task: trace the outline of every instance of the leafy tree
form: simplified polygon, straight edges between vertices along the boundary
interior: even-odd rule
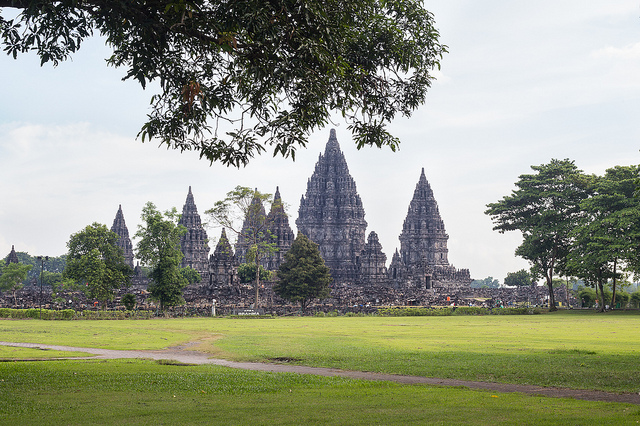
[[[500,284],[499,280],[493,278],[493,277],[489,276],[489,277],[479,280],[473,280],[470,286],[473,288],[499,288]]]
[[[611,279],[612,287],[612,305],[616,304],[617,283],[624,269],[639,271],[640,267],[637,251],[640,246],[640,199],[634,197],[635,183],[639,168],[635,166],[629,167],[617,166],[607,170],[604,176],[595,178],[594,194],[580,203],[583,214],[579,223],[572,232],[574,240],[570,254],[568,266],[572,273],[591,285],[596,286],[599,293],[603,295],[604,287]]]
[[[182,292],[189,283],[189,278],[194,276],[188,271],[184,271],[180,266],[183,255],[180,246],[180,237],[187,232],[185,227],[178,224],[179,216],[175,208],[162,214],[153,203],[149,202],[143,208],[141,217],[143,224],[139,225],[135,237],[140,239],[136,247],[137,257],[145,264],[151,268],[149,275],[151,282],[148,287],[152,299],[159,302],[161,312],[167,306],[173,306],[184,303]]]
[[[274,292],[283,299],[300,303],[302,311],[305,311],[309,302],[316,298],[325,299],[330,293],[329,285],[332,281],[329,268],[324,263],[317,245],[310,240],[303,234],[299,232],[290,249],[285,255],[284,260],[277,273],[279,280],[274,287]]]
[[[43,264],[36,256],[32,256],[25,252],[16,252],[18,259],[21,264],[30,265],[32,266],[28,274],[23,283],[26,284],[40,280]],[[66,266],[66,255],[60,256],[48,256],[48,259],[44,263],[44,285],[50,285],[47,280],[47,273],[62,273]]]
[[[114,291],[128,284],[128,280],[132,273],[131,268],[127,265],[121,248],[117,246],[118,235],[111,231],[103,224],[93,223],[77,233],[72,234],[67,245],[68,249],[67,262],[63,276],[70,279],[87,283],[86,291],[90,298],[96,299],[102,302],[103,309],[106,309],[106,301],[114,299]]]
[[[192,284],[199,283],[202,279],[199,273],[194,269],[190,267],[183,267],[180,272],[183,277],[187,280],[188,284]]]
[[[640,307],[640,291],[634,291],[630,296],[630,302],[633,307],[638,308]]]
[[[128,293],[124,295],[123,295],[121,299],[122,304],[124,305],[126,310],[131,311],[135,307],[136,301],[136,297],[134,294]]]
[[[525,270],[526,269],[521,269],[520,271],[508,273],[504,280],[504,284],[507,286],[528,286],[532,284],[533,278],[529,271]]]
[[[581,300],[582,307],[593,307],[598,299],[598,295],[596,293],[594,289],[587,287],[581,287],[578,291],[577,296],[579,300]],[[600,302],[602,299],[600,297]]]
[[[124,78],[136,80],[144,87],[151,81],[160,82],[160,91],[151,97],[151,111],[140,132],[142,140],[156,138],[171,148],[198,151],[201,157],[233,166],[246,165],[251,158],[271,147],[274,153],[294,158],[296,147],[306,145],[309,133],[326,125],[334,110],[346,118],[358,147],[388,145],[394,151],[400,141],[387,132],[386,126],[398,113],[408,117],[423,102],[446,47],[440,44],[432,15],[416,0],[298,0],[271,2],[259,0],[217,1],[195,0],[65,1],[43,0],[0,0],[0,8],[17,8],[21,13],[14,19],[0,18],[1,41],[5,51],[16,58],[19,53],[35,51],[43,63],[51,62],[55,65],[69,58],[94,31],[102,33],[113,52],[107,64],[127,69]]]
[[[265,213],[264,204],[269,202],[271,194],[260,193],[257,189],[251,189],[246,187],[238,186],[228,193],[225,199],[216,202],[213,208],[206,211],[212,222],[229,230],[237,236],[237,244],[248,248],[245,256],[246,263],[251,263],[259,266],[265,254],[272,253],[277,249],[274,241],[274,237],[269,230],[269,223]],[[255,308],[259,307],[259,293],[261,268],[255,267]]]
[[[256,263],[244,263],[239,265],[238,270],[238,277],[241,283],[250,283],[254,281],[257,276],[264,280],[270,280],[272,273],[264,268],[261,264],[260,267],[259,276],[256,270]]]
[[[32,267],[31,265],[26,265],[19,263],[10,263],[0,269],[0,291],[12,291],[14,298],[14,303],[17,307],[17,299],[16,292],[23,287],[23,283]]]
[[[552,159],[550,163],[531,167],[537,173],[521,175],[512,194],[495,203],[488,204],[485,213],[491,216],[494,223],[494,229],[502,233],[508,231],[521,231],[524,240],[516,250],[516,255],[520,256],[532,263],[532,273],[536,276],[540,275],[544,277],[549,290],[550,300],[550,310],[556,310],[553,289],[553,278],[555,273],[562,271],[571,242],[569,234],[575,225],[581,213],[580,202],[587,197],[587,179],[575,165],[573,161]]]

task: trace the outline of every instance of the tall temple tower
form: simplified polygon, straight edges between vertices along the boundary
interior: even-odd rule
[[[134,257],[131,239],[130,240],[128,229],[125,222],[124,216],[122,210],[121,205],[119,205],[119,208],[113,222],[111,229],[112,232],[116,233],[119,237],[117,244],[123,251],[125,261],[128,266],[132,269],[134,268],[134,262],[133,264]]]
[[[264,237],[267,233],[268,229],[266,212],[262,200],[258,196],[254,196],[246,212],[242,228],[235,245],[236,257],[240,264],[247,263],[246,255],[254,240],[258,240],[260,236]]]
[[[458,270],[449,264],[447,243],[448,237],[434,195],[425,175],[423,168],[407,213],[399,239],[401,245],[400,252],[393,255],[391,264],[388,271],[389,279],[397,285],[425,288],[445,287],[467,285],[471,282],[468,269]]]
[[[210,256],[209,267],[209,286],[207,292],[209,294],[213,294],[215,290],[220,288],[238,285],[239,282],[237,272],[239,264],[234,254],[230,243],[227,237],[225,229],[223,228],[220,238],[212,255]]]
[[[299,215],[296,223],[298,230],[319,245],[320,253],[326,264],[330,269],[335,282],[352,284],[358,282],[358,269],[359,257],[365,245],[365,235],[367,224],[364,209],[353,179],[349,173],[347,163],[338,143],[335,130],[332,129],[325,150],[324,155],[320,154],[315,170],[307,184],[306,196],[302,196],[299,209]]]
[[[276,246],[276,251],[265,256],[265,268],[268,270],[277,270],[284,260],[284,256],[291,246],[295,238],[294,234],[289,224],[288,218],[283,205],[278,187],[277,186],[270,212],[267,216],[267,224],[269,233],[273,240]]]
[[[200,216],[199,216],[190,185],[179,223],[187,229],[187,233],[181,237],[181,249],[183,254],[183,258],[181,264],[182,267],[190,267],[194,269],[200,274],[203,281],[208,281],[209,264],[208,266],[209,249],[207,234],[202,225]]]
[[[445,230],[444,223],[440,215],[437,203],[427,179],[423,168],[407,213],[402,232],[399,237],[401,246],[400,253],[403,262],[408,265],[413,265],[422,262],[430,266],[448,266],[448,251],[447,246],[448,236]]]

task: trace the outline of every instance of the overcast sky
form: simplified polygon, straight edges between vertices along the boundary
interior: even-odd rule
[[[377,231],[389,262],[399,243],[398,238],[422,166],[433,190],[449,237],[449,261],[458,268],[469,268],[473,278],[492,276],[502,281],[507,273],[529,266],[513,254],[521,239],[518,233],[498,234],[485,214],[486,205],[510,193],[519,175],[530,172],[530,166],[549,162],[553,158],[575,160],[578,167],[589,173],[601,174],[610,166],[640,164],[640,0],[514,1],[428,0],[425,5],[435,16],[442,42],[450,47],[426,102],[410,119],[397,119],[390,128],[402,140],[399,153],[371,148],[357,152],[344,123],[336,123],[337,135],[363,203],[370,231]],[[16,60],[0,55],[0,258],[9,253],[11,246],[34,255],[62,255],[70,235],[95,221],[111,226],[120,203],[131,235],[135,234],[143,204],[150,200],[163,210],[174,206],[181,210],[190,185],[201,214],[238,184],[273,193],[278,185],[294,229],[300,197],[329,136],[329,128],[313,134],[307,149],[299,151],[295,162],[265,155],[240,171],[199,160],[195,153],[181,153],[135,139],[145,119],[151,94],[133,83],[120,82],[125,70],[109,68],[103,63],[109,52],[101,39],[88,40],[70,62],[40,68],[36,55],[23,55]],[[214,244],[220,229],[208,229]]]

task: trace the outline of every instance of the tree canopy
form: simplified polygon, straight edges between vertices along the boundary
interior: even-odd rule
[[[408,116],[423,103],[446,48],[440,41],[433,17],[418,0],[242,0],[234,1],[182,0],[132,0],[123,2],[102,0],[0,0],[0,40],[5,51],[15,58],[21,53],[35,51],[43,63],[65,61],[79,49],[84,39],[96,32],[104,36],[113,53],[107,61],[109,65],[126,68],[123,79],[133,79],[145,87],[150,82],[158,82],[161,90],[151,97],[151,111],[139,134],[142,140],[155,139],[171,148],[197,151],[201,158],[237,167],[247,164],[252,157],[269,149],[276,155],[294,158],[297,147],[305,147],[310,132],[326,126],[334,112],[344,117],[358,147],[371,146],[397,148],[399,141],[387,131],[387,125],[397,114]],[[19,9],[18,17],[10,19],[1,15],[3,8]]]
[[[586,182],[585,177],[572,161],[552,159],[550,163],[531,167],[537,173],[521,175],[512,194],[495,203],[488,204],[486,213],[492,217],[495,230],[502,232],[518,230],[522,233],[523,242],[516,250],[516,254],[531,262],[533,273],[544,277],[549,290],[550,310],[556,310],[553,289],[553,276],[564,265],[570,246],[571,240],[569,235],[581,214],[580,202],[587,197]]]
[[[529,271],[525,270],[526,269],[521,269],[520,271],[507,273],[507,275],[504,280],[504,284],[507,286],[528,286],[532,284],[532,277]]]
[[[636,273],[640,271],[640,263],[638,252],[640,245],[640,199],[634,197],[635,185],[639,168],[635,166],[618,166],[607,170],[603,177],[594,177],[594,190],[592,195],[581,203],[582,215],[578,224],[572,231],[573,242],[571,251],[568,255],[568,269],[574,275],[582,279],[588,284],[594,286],[603,298],[605,284],[611,279],[612,285],[612,304],[616,303],[617,282],[622,276],[621,271],[625,269]],[[604,302],[599,308],[604,309]]]
[[[199,281],[199,274],[190,268],[181,268],[180,266],[183,255],[180,246],[180,237],[186,233],[187,229],[183,226],[178,224],[179,217],[175,208],[164,213],[159,212],[153,203],[149,202],[143,207],[141,217],[143,224],[139,224],[135,237],[140,239],[136,247],[136,255],[143,263],[151,268],[149,275],[151,282],[148,287],[152,299],[160,302],[160,310],[164,310],[165,306],[173,306],[184,303],[182,292],[185,287],[193,280]]]
[[[304,234],[299,232],[290,249],[285,255],[284,262],[280,265],[277,275],[279,280],[274,287],[274,292],[283,299],[299,303],[303,312],[311,300],[318,298],[322,299],[327,297],[330,292],[329,286],[332,281],[329,268],[324,263],[317,244],[308,239]]]
[[[27,278],[28,272],[32,269],[32,265],[27,265],[20,263],[10,263],[5,266],[0,265],[0,291],[12,291],[14,298],[14,303],[17,307],[17,302],[16,291],[23,287],[23,281]]]
[[[68,250],[67,261],[64,276],[68,278],[87,283],[86,291],[90,297],[103,302],[103,308],[106,308],[106,301],[114,299],[114,291],[127,284],[132,271],[126,263],[121,248],[117,246],[118,235],[108,229],[106,225],[93,223],[77,233],[73,234],[67,244]]]

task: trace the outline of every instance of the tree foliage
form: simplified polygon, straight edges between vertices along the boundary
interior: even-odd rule
[[[582,201],[581,206],[583,214],[578,224],[572,231],[573,243],[568,258],[568,269],[574,275],[582,279],[591,286],[595,286],[598,293],[603,294],[605,285],[611,281],[612,287],[612,306],[617,302],[617,283],[622,277],[622,270],[640,271],[638,251],[640,244],[640,199],[634,197],[635,184],[638,174],[638,166],[618,166],[607,170],[603,177],[594,177],[594,190],[592,196]]]
[[[299,232],[290,249],[285,255],[284,261],[281,265],[277,273],[279,280],[274,287],[274,292],[283,299],[300,303],[303,312],[310,301],[317,298],[324,299],[330,294],[329,286],[332,281],[329,269],[324,263],[317,245],[310,240],[302,233]]]
[[[32,265],[26,265],[19,263],[10,263],[5,266],[0,268],[0,291],[9,291],[13,293],[14,299],[14,304],[17,305],[16,291],[23,287],[23,281],[27,278],[28,272],[32,269]]]
[[[127,265],[121,248],[117,246],[118,235],[108,229],[106,225],[93,223],[77,233],[73,234],[67,244],[68,250],[66,267],[64,271],[64,277],[86,283],[85,290],[89,297],[103,302],[102,308],[106,308],[106,301],[114,299],[114,291],[128,284],[128,280],[132,273],[131,268]]]
[[[553,289],[553,278],[555,273],[562,271],[571,243],[570,233],[581,214],[580,202],[587,197],[588,180],[576,166],[573,161],[552,159],[550,163],[531,167],[537,173],[521,175],[512,194],[495,203],[488,204],[485,213],[491,216],[494,223],[494,229],[500,232],[513,231],[521,231],[524,240],[516,250],[516,255],[520,256],[532,263],[532,272],[545,278],[550,293],[550,310],[556,310]]]
[[[149,275],[151,282],[148,287],[152,299],[160,302],[160,310],[164,310],[165,307],[178,305],[184,303],[182,292],[189,283],[189,279],[193,275],[188,271],[184,271],[180,266],[183,256],[180,245],[180,237],[186,233],[186,228],[178,224],[179,216],[175,208],[162,214],[153,203],[149,202],[144,206],[141,217],[143,223],[139,225],[135,237],[139,239],[136,249],[136,255],[143,263],[151,268]]]
[[[474,280],[471,282],[470,287],[475,288],[498,288],[500,287],[500,283],[498,279],[495,279],[491,276],[490,276],[483,279],[478,279]]]
[[[17,8],[20,12],[15,19],[0,18],[0,39],[6,52],[15,58],[22,52],[35,51],[43,63],[64,61],[80,48],[82,41],[96,32],[102,34],[113,51],[108,64],[126,69],[124,79],[136,80],[145,88],[149,82],[158,81],[161,90],[151,98],[151,111],[140,132],[142,139],[157,139],[171,148],[197,151],[202,158],[238,167],[269,148],[275,154],[294,158],[297,147],[305,147],[310,132],[326,126],[334,110],[345,118],[358,146],[390,146],[394,151],[400,141],[388,133],[386,126],[398,114],[408,116],[423,103],[446,47],[440,44],[433,17],[418,0],[293,0],[271,1],[256,0],[222,1],[195,0],[67,1],[43,0],[0,0],[0,8]]]
[[[56,256],[48,256],[48,259],[44,263],[39,260],[37,256],[32,256],[25,252],[16,252],[19,262],[19,263],[32,266],[23,282],[24,284],[28,284],[30,282],[35,282],[40,280],[43,265],[44,267],[44,285],[50,285],[48,274],[51,273],[56,273],[61,274],[64,270],[66,266],[66,255]],[[4,260],[6,262],[7,255]]]
[[[264,268],[261,264],[259,274],[257,275],[256,264],[254,263],[244,263],[239,265],[238,270],[238,277],[241,283],[250,283],[254,281],[257,276],[263,280],[267,280],[267,281],[271,279],[272,273]]]
[[[507,275],[504,280],[504,284],[507,286],[528,286],[532,284],[533,278],[529,271],[525,270],[526,269],[521,269],[520,271],[507,273]]]

